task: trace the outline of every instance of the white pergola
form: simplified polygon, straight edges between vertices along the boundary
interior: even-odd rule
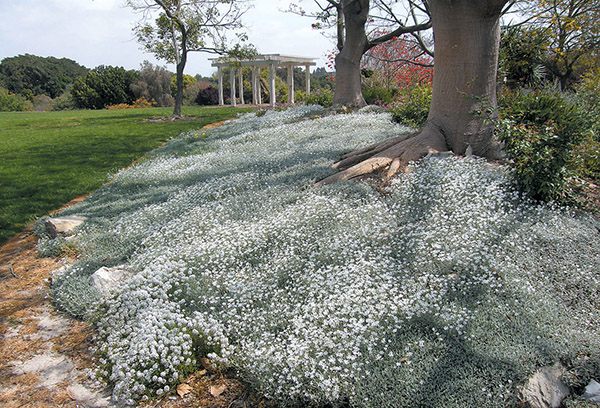
[[[293,71],[295,66],[304,66],[306,71],[306,94],[310,95],[310,66],[316,66],[315,59],[311,58],[276,54],[262,54],[250,59],[244,59],[232,60],[220,58],[210,59],[212,61],[211,65],[218,68],[218,79],[219,105],[224,105],[223,84],[223,74],[224,70],[229,69],[230,74],[231,92],[231,105],[236,107],[236,71],[239,78],[239,91],[240,103],[244,105],[243,84],[243,74],[242,68],[247,67],[252,67],[252,79],[251,79],[253,99],[252,104],[262,104],[260,88],[260,72],[262,68],[269,67],[269,83],[270,105],[274,106],[276,102],[275,83],[275,67],[287,67],[288,73],[287,77],[288,95],[288,103],[294,103],[294,84]]]

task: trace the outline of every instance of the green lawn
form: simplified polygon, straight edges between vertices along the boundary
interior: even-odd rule
[[[50,212],[78,196],[94,190],[107,180],[107,175],[124,167],[147,152],[155,148],[171,137],[188,130],[200,128],[205,125],[234,117],[239,113],[248,109],[184,107],[183,114],[199,118],[191,121],[148,123],[142,119],[170,116],[173,108],[160,108],[117,110],[49,112],[0,112],[0,243],[17,233],[28,223]]]

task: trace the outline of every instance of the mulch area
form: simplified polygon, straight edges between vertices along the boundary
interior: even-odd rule
[[[54,332],[46,330],[48,321],[61,318],[51,305],[49,299],[49,281],[50,271],[60,268],[61,264],[57,259],[39,258],[36,253],[37,238],[30,227],[10,240],[0,248],[0,382],[0,405],[7,408],[18,407],[76,407],[80,406],[69,390],[71,384],[87,381],[83,378],[73,378],[67,383],[61,382],[47,386],[41,386],[48,381],[39,372],[15,372],[15,363],[32,361],[36,356],[51,355],[63,355],[74,362],[74,367],[81,373],[91,366],[91,360],[88,350],[92,332],[87,324],[73,319],[59,331]]]

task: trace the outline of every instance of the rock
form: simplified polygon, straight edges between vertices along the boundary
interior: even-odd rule
[[[585,399],[593,402],[600,403],[600,384],[594,380],[592,379],[588,385],[586,386],[584,394],[581,396]]]
[[[92,274],[93,287],[99,291],[105,297],[109,296],[131,278],[132,275],[128,266],[118,266],[112,268],[102,267]]]
[[[560,380],[566,369],[561,363],[557,363],[552,366],[548,366],[538,370],[524,387],[522,391],[522,397],[527,406],[534,408],[556,408],[560,407],[562,402],[570,393],[570,389]]]
[[[50,272],[50,283],[54,283],[61,278],[68,272],[69,268],[69,267],[65,265],[58,269],[54,270]]]
[[[46,231],[50,237],[55,238],[59,235],[66,235],[86,221],[88,217],[78,216],[68,216],[64,217],[50,218],[45,221],[45,225]]]

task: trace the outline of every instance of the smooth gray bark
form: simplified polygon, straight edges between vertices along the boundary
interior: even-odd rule
[[[474,113],[483,107],[492,108],[497,107],[496,92],[496,81],[500,33],[499,17],[506,0],[477,1],[465,0],[429,0],[435,39],[435,49],[433,95],[428,119],[429,125],[436,127],[443,136],[448,149],[463,155],[469,144],[475,155],[493,158],[499,154],[499,146],[493,138],[493,126],[480,115]]]

